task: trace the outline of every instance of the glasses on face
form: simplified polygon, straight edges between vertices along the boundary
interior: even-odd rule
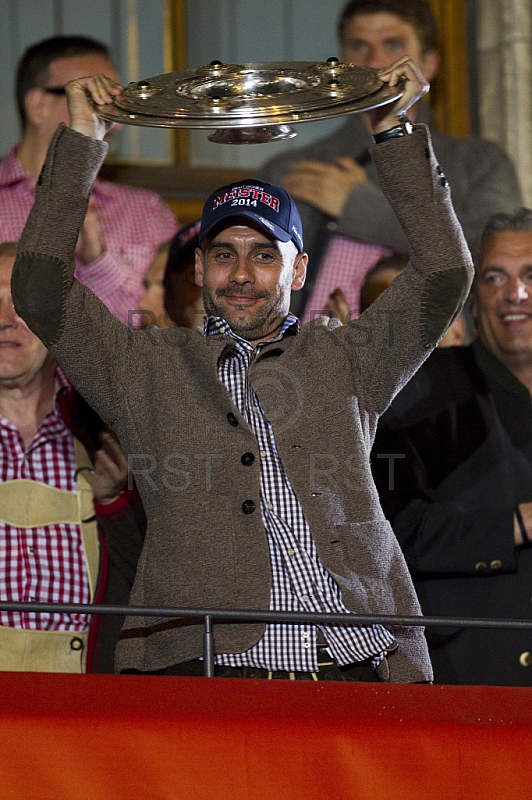
[[[60,96],[66,94],[66,90],[65,87],[41,87],[43,91],[47,92],[47,93]]]

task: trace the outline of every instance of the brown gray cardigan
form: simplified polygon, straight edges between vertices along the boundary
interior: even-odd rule
[[[259,457],[250,466],[241,462],[242,453],[257,453],[257,440],[232,404],[227,390],[217,378],[217,361],[229,340],[180,329],[133,330],[117,321],[91,292],[73,278],[73,253],[91,189],[107,146],[61,126],[52,142],[39,182],[34,206],[20,242],[12,289],[17,311],[54,354],[74,384],[118,435],[130,458],[149,523],[131,599],[132,604],[268,609],[271,577],[267,539],[259,508],[260,476]],[[426,129],[420,125],[411,136],[377,145],[373,153],[384,188],[411,243],[412,263],[360,320],[344,326],[324,317],[302,328],[299,334],[265,346],[253,366],[250,377],[273,429],[279,454],[311,528],[320,559],[340,587],[346,606],[355,613],[420,614],[419,607],[401,551],[380,506],[368,463],[378,417],[431,350],[466,297],[472,272],[469,252],[451,206],[448,188],[433,157]],[[154,670],[202,655],[202,626],[183,620],[128,618],[116,652],[116,669]],[[423,629],[390,627],[400,645],[379,670],[382,678],[397,681],[423,681],[432,678]],[[264,625],[215,625],[216,652],[241,652],[261,638]],[[255,501],[255,513],[243,513],[245,500]]]

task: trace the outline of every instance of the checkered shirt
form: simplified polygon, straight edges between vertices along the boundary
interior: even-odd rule
[[[35,528],[19,528],[0,521],[0,599],[5,601],[85,603],[90,602],[90,592],[79,524],[58,524]],[[57,402],[42,422],[30,446],[25,450],[22,436],[14,424],[0,416],[0,481],[23,479],[39,481],[56,488],[71,492],[76,490],[75,478],[76,462],[73,436],[60,415]],[[45,614],[1,612],[0,624],[25,629],[80,631],[88,628],[90,616],[81,614]],[[55,382],[55,396],[69,387],[68,381],[58,367]]]
[[[85,263],[77,259],[75,276],[101,299],[115,316],[125,323],[138,321],[138,317],[129,313],[137,308],[137,301],[144,293],[144,276],[161,243],[172,238],[177,229],[177,221],[169,208],[159,196],[146,190],[135,189],[104,181],[96,181],[91,198],[91,203],[97,215],[105,246],[105,252],[93,262]],[[26,174],[16,156],[16,147],[0,163],[0,241],[18,241],[35,198],[35,181]]]
[[[338,235],[332,237],[326,249],[314,287],[303,314],[302,321],[307,322],[323,314],[330,295],[335,289],[340,288],[345,296],[353,318],[357,317],[359,312],[360,288],[368,271],[382,258],[392,254],[392,250],[382,246],[369,244],[344,236]]]
[[[227,334],[234,338],[234,346],[222,355],[218,364],[218,377],[227,388],[234,403],[256,436],[260,461],[260,505],[262,518],[267,535],[272,569],[272,582],[270,610],[348,613],[342,601],[341,590],[320,562],[310,529],[277,451],[272,427],[265,417],[264,412],[248,378],[249,367],[261,348],[260,343],[256,348],[233,333],[227,322],[221,318],[209,317],[205,324],[205,335]],[[275,670],[317,672],[317,627],[309,625],[267,625],[265,634],[257,644],[242,654],[223,654],[216,656],[217,663],[232,666],[252,666]],[[330,650],[340,665],[371,658],[376,666],[384,656],[386,649],[395,645],[394,637],[382,626],[375,625],[367,627],[320,626]],[[285,335],[298,334],[299,320],[289,313],[275,342]]]

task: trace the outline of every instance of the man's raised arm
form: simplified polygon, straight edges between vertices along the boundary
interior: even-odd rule
[[[104,75],[72,81],[66,86],[71,126],[60,125],[51,143],[46,160],[36,186],[36,201],[21,236],[12,281],[13,300],[17,312],[47,346],[53,345],[61,336],[65,315],[66,298],[73,281],[74,267],[74,251],[87,209],[92,186],[109,147],[103,140],[110,124],[97,116],[87,97],[89,93],[96,103],[109,103],[123,88]],[[64,157],[59,165],[55,161],[59,146]],[[77,147],[80,134],[85,140],[85,147]],[[66,162],[69,175],[65,174]]]

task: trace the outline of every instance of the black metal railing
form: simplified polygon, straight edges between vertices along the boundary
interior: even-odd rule
[[[62,613],[75,614],[134,616],[203,619],[204,628],[203,647],[206,677],[213,677],[215,657],[213,623],[219,621],[240,623],[251,622],[338,625],[354,626],[380,624],[386,627],[394,626],[409,627],[415,626],[426,627],[448,627],[532,630],[532,620],[499,619],[487,618],[468,618],[366,614],[269,611],[202,608],[153,607],[121,605],[45,603],[0,601],[0,612]]]

